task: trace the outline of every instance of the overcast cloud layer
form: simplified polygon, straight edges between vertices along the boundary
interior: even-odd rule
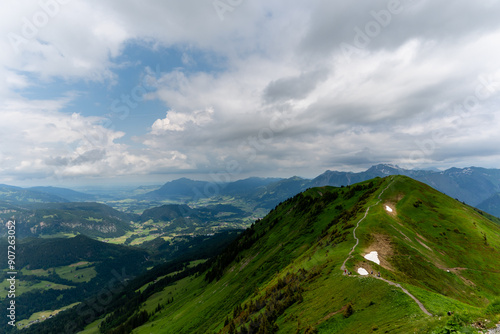
[[[393,0],[385,1],[245,1],[241,0],[137,1],[126,0],[94,1],[61,0],[5,1],[0,16],[0,110],[0,182],[12,184],[82,181],[121,176],[141,180],[153,175],[161,182],[183,174],[207,178],[214,173],[233,180],[250,175],[312,177],[328,169],[357,171],[378,163],[392,163],[408,168],[467,166],[500,167],[500,19],[500,3],[496,1]],[[166,55],[177,55],[180,66],[158,66]]]

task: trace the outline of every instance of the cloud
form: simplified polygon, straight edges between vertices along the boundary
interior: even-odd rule
[[[222,21],[211,1],[76,1],[41,1],[10,2],[0,14],[0,30],[6,38],[0,39],[0,75],[6,79],[0,83],[2,140],[2,174],[12,178],[24,176],[78,177],[190,172],[207,173],[225,169],[235,161],[242,173],[276,173],[283,176],[302,173],[307,177],[333,168],[358,169],[377,162],[439,166],[499,163],[500,154],[491,143],[497,139],[500,80],[500,39],[499,3],[492,1],[477,3],[461,0],[450,6],[446,1],[364,0],[351,3],[339,1],[290,1],[285,4],[272,1],[245,1],[226,12]],[[169,50],[179,53],[179,68],[164,66],[155,81],[155,90],[148,92],[139,108],[150,102],[159,103],[144,129],[135,129],[133,142],[126,131],[108,128],[98,113],[87,106],[72,106],[74,85],[102,91],[131,79],[125,70],[131,64],[153,68]],[[58,80],[71,86],[67,91],[41,93],[43,85]],[[134,45],[146,49],[152,57],[133,59]],[[133,117],[124,117],[123,122],[133,128]],[[39,4],[53,4],[50,10]]]
[[[308,96],[317,86],[319,82],[324,80],[329,76],[326,70],[317,70],[316,71],[305,73],[295,77],[281,78],[277,80],[270,82],[266,88],[264,89],[263,98],[266,103],[281,102],[289,100],[299,100]]]
[[[0,107],[0,140],[3,144],[0,148],[0,168],[2,179],[8,182],[13,180],[28,179],[42,179],[49,178],[56,181],[71,178],[86,178],[90,177],[101,178],[108,178],[123,175],[138,175],[150,173],[166,167],[179,168],[186,168],[185,157],[181,153],[166,155],[144,154],[148,152],[133,152],[130,147],[116,142],[125,134],[102,126],[102,118],[96,117],[87,117],[77,114],[69,115],[58,111],[71,101],[64,99],[55,101],[26,101],[22,103],[18,101],[4,103]]]
[[[480,79],[498,69],[497,50],[492,46],[498,35],[498,30],[484,30],[480,40],[468,34],[461,37],[461,43],[449,43],[442,46],[434,39],[415,38],[413,33],[402,39],[400,45],[391,45],[391,50],[383,48],[366,49],[364,54],[354,56],[346,63],[338,50],[311,63],[302,57],[281,60],[254,53],[243,60],[234,60],[228,70],[221,74],[213,75],[202,73],[188,74],[178,71],[167,74],[160,84],[159,97],[167,104],[186,113],[199,109],[205,102],[213,106],[216,116],[212,122],[185,134],[169,134],[165,137],[149,138],[148,144],[159,142],[175,142],[179,150],[194,158],[199,151],[205,152],[197,168],[205,168],[207,159],[212,168],[224,168],[220,156],[226,161],[236,160],[248,171],[266,168],[273,170],[304,170],[311,166],[318,172],[333,165],[355,167],[380,162],[406,163],[414,157],[425,156],[417,163],[445,165],[455,163],[445,151],[457,135],[463,142],[473,142],[479,146],[487,144],[486,137],[476,142],[483,123],[475,110],[464,110],[458,114],[453,107],[474,98],[478,88],[489,95],[477,101],[477,108],[489,114],[498,99],[497,76],[491,79],[488,92]],[[465,111],[467,119],[456,129],[446,129],[440,141],[436,141],[431,153],[419,146],[423,140],[432,139],[432,133],[445,125],[448,117],[462,118]],[[287,125],[279,131],[271,131],[272,139],[259,142],[258,138],[276,115],[286,115]],[[417,124],[423,131],[418,134],[413,132]],[[174,122],[162,125],[173,130]],[[478,158],[474,155],[470,155],[470,162]],[[189,147],[197,146],[196,153]],[[467,164],[465,157],[461,163]]]
[[[172,111],[167,112],[167,115],[165,119],[160,119],[156,120],[153,124],[151,133],[156,135],[168,131],[185,131],[187,124],[191,124],[197,126],[202,126],[206,124],[212,120],[213,108],[208,108],[205,110],[197,110],[190,114],[185,114]]]

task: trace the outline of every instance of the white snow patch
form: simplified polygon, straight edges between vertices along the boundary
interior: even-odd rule
[[[393,209],[387,205],[386,204],[385,209],[389,212],[393,212]]]
[[[371,261],[376,263],[380,265],[380,261],[378,257],[378,253],[377,251],[373,251],[368,254],[365,255],[364,258]]]
[[[358,268],[358,273],[361,275],[367,275],[369,274],[368,271],[363,268]]]

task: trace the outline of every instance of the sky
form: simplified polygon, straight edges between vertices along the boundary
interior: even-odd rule
[[[500,167],[500,14],[500,1],[389,0],[329,1],[267,0],[174,0],[158,1],[104,0],[57,0],[23,1],[5,0],[0,11],[0,131],[0,183],[15,185],[158,184],[183,176],[194,179],[232,181],[250,176],[273,177],[314,177],[327,170],[359,171],[380,163],[393,163],[405,168]]]

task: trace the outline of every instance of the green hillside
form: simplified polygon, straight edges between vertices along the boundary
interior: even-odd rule
[[[72,304],[78,303],[97,294],[114,279],[116,281],[116,277],[131,278],[145,272],[146,268],[149,264],[146,260],[148,253],[143,250],[125,246],[108,244],[94,240],[82,235],[71,238],[43,239],[35,238],[20,240],[16,243],[16,251],[15,267],[17,273],[15,295],[17,321],[26,320],[36,314],[50,310],[58,310]],[[10,285],[6,279],[0,283],[0,307],[8,307],[10,300],[7,296]],[[3,258],[7,259],[7,244],[0,241],[0,254]],[[8,269],[4,268],[1,273],[6,277]],[[0,327],[0,332],[5,334],[4,327]]]
[[[74,202],[76,203],[59,203],[27,204],[16,206],[0,204],[0,222],[4,223],[11,219],[15,219],[18,223],[16,231],[17,238],[36,237],[52,237],[63,234],[71,235],[75,235],[79,233],[95,238],[99,237],[104,238],[109,238],[123,236],[126,232],[131,230],[131,221],[138,218],[138,216],[121,212],[101,203],[86,202],[82,203]],[[5,237],[8,233],[3,223],[0,226],[0,236]]]
[[[310,189],[284,202],[246,231],[219,256],[200,265],[158,277],[147,283],[130,283],[135,290],[129,292],[119,305],[104,318],[98,320],[101,333],[148,333],[433,333],[474,332],[476,327],[491,327],[500,320],[500,226],[498,220],[436,191],[428,186],[404,176],[379,178],[342,188],[326,187]],[[96,322],[89,324],[85,333],[99,333]],[[376,251],[380,265],[363,257]],[[369,275],[360,275],[362,267]]]

